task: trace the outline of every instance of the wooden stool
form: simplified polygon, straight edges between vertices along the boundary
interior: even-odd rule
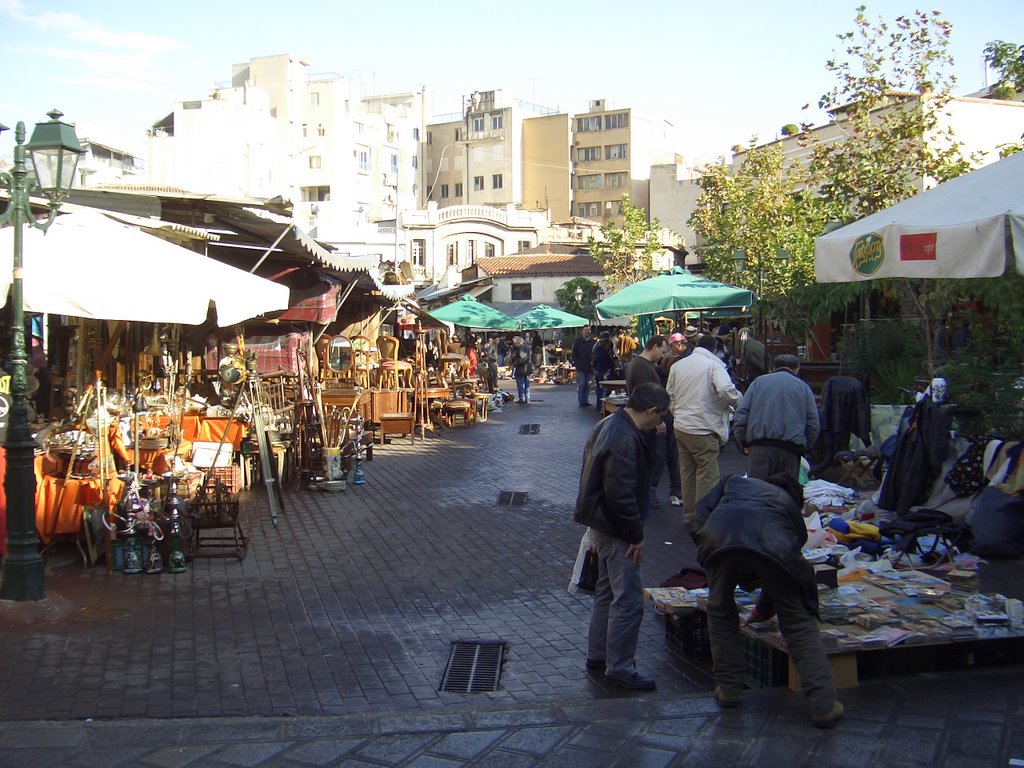
[[[415,418],[412,412],[404,413],[393,412],[379,414],[380,442],[382,446],[385,442],[385,435],[390,434],[409,435],[411,444],[415,444]]]
[[[879,451],[875,448],[869,448],[864,450],[840,451],[835,454],[835,460],[843,470],[843,474],[837,482],[841,485],[848,481],[854,483],[863,488],[874,480],[872,472],[875,463],[879,457]]]
[[[476,404],[478,411],[477,419],[481,422],[486,422],[488,418],[488,409],[492,395],[489,393],[476,392],[474,396],[476,400]]]
[[[463,420],[463,424],[467,426],[475,423],[476,419],[476,407],[475,403],[467,400],[450,400],[444,403],[443,412],[446,426],[453,428],[456,416],[461,416]]]

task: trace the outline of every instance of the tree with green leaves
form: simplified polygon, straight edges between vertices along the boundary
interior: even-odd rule
[[[577,277],[568,281],[560,288],[555,291],[554,298],[561,308],[568,312],[593,320],[595,315],[594,305],[597,292],[600,288],[600,285],[584,277]],[[576,297],[577,290],[580,290],[580,299]]]
[[[632,205],[628,195],[624,195],[622,209],[623,222],[621,227],[609,222],[601,226],[601,240],[589,235],[588,242],[589,252],[601,266],[609,284],[617,287],[633,283],[654,276],[653,257],[661,248],[657,234],[661,224],[656,218],[648,222],[645,210]]]
[[[705,167],[698,181],[702,191],[689,224],[706,242],[700,247],[705,275],[757,291],[757,269],[762,269],[765,294],[781,294],[794,285],[813,281],[813,239],[811,233],[824,224],[819,205],[800,192],[800,171],[785,172],[782,148],[777,144],[759,146],[751,145],[744,154],[743,162],[734,174],[725,164]],[[746,253],[746,267],[742,275],[735,274],[733,255],[738,248]],[[779,249],[787,249],[791,259],[784,265],[774,258]]]
[[[993,87],[993,91],[1001,86],[1011,86],[1015,92],[1024,91],[1024,45],[995,40],[989,43],[984,50],[985,62],[996,71],[998,78]]]
[[[828,61],[825,68],[836,76],[836,85],[819,99],[818,106],[833,115],[832,127],[841,133],[839,141],[807,127],[802,140],[809,151],[808,180],[828,206],[841,214],[841,221],[852,221],[887,207],[920,192],[926,183],[941,182],[970,171],[971,163],[963,155],[960,142],[940,118],[950,99],[955,79],[949,70],[953,62],[948,50],[951,25],[937,11],[900,16],[891,24],[881,19],[870,21],[861,6],[857,10],[854,30],[838,36],[845,53]]]

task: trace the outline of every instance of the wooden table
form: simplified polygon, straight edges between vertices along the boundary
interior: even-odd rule
[[[431,387],[421,388],[416,391],[415,413],[417,426],[421,428],[421,437],[425,437],[426,430],[434,431],[434,424],[430,417],[430,403],[435,400],[444,400],[449,398],[451,394],[450,387]]]
[[[602,389],[607,390],[610,392],[625,392],[627,384],[625,380],[605,380],[596,382],[596,385]]]

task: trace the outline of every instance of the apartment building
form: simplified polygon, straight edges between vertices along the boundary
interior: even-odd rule
[[[573,116],[572,149],[573,172],[572,187],[572,215],[602,222],[621,223],[622,197],[627,194],[634,205],[649,210],[650,197],[649,188],[651,166],[679,161],[673,149],[670,124],[644,115],[630,108],[616,109],[608,106],[603,98],[590,101],[589,111]]]
[[[356,98],[347,79],[337,74],[313,74],[304,60],[285,54],[255,58],[233,66],[231,84],[215,88],[207,98],[178,102],[174,111],[153,126],[148,144],[149,183],[174,186],[191,191],[263,198],[279,196],[293,202],[295,222],[322,240],[344,242],[374,239],[381,229],[380,222],[390,221],[391,241],[400,209],[415,208],[422,182],[419,167],[421,98],[413,93]]]
[[[568,115],[517,100],[505,99],[499,90],[473,92],[467,99],[462,113],[448,116],[427,126],[424,154],[425,177],[428,181],[422,204],[435,203],[441,208],[457,205],[490,205],[521,204],[533,209],[549,211],[553,218],[566,218],[570,215],[569,182],[571,170],[568,149],[570,139]]]

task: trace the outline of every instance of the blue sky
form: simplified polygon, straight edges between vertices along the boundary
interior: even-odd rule
[[[754,136],[771,140],[783,124],[808,119],[801,106],[815,102],[834,82],[823,66],[838,48],[837,34],[853,29],[856,2],[676,0],[570,2],[430,3],[399,0],[353,4],[255,0],[240,2],[180,0],[171,4],[116,0],[0,0],[0,122],[12,128],[19,119],[30,126],[57,105],[82,133],[141,151],[146,128],[172,110],[176,101],[206,97],[216,84],[229,82],[232,64],[257,56],[291,53],[309,62],[311,72],[347,75],[364,94],[415,91],[426,85],[431,114],[457,112],[462,94],[499,88],[505,94],[569,112],[584,111],[591,99],[604,98],[610,106],[633,107],[673,123],[683,158],[692,163],[710,160]],[[958,0],[941,6],[915,5],[887,0],[867,3],[868,16],[891,19],[914,10],[938,8],[953,25],[951,52],[956,59],[957,93],[964,94],[984,86],[983,47],[994,38],[1024,43],[1024,3],[1019,0]],[[0,137],[0,156],[10,155],[10,132]]]

